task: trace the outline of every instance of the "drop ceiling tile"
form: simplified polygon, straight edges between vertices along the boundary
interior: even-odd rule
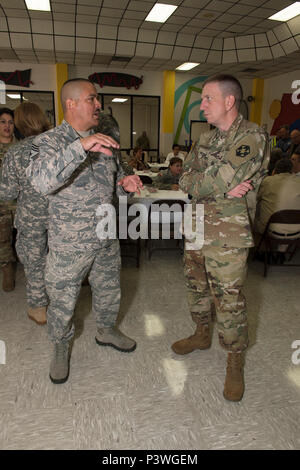
[[[257,34],[253,37],[255,38],[255,43],[256,47],[260,47],[269,46],[269,41],[268,43],[267,35],[265,34]]]
[[[281,44],[276,44],[271,47],[271,48],[274,59],[275,58],[283,56],[285,56],[285,55],[284,51],[280,45]]]
[[[189,21],[188,25],[197,27],[205,27],[209,24],[211,23],[209,22],[211,21],[202,19],[196,18],[194,18]]]
[[[228,38],[224,39],[224,48],[223,46],[224,51],[229,50],[236,49],[236,47],[235,42],[233,37]]]
[[[212,43],[211,48],[213,50],[219,50],[219,51],[223,50],[223,40],[219,38],[215,38]]]
[[[116,45],[116,41],[112,40],[102,39],[101,40],[97,40],[97,54],[115,54]]]
[[[58,36],[55,36],[55,50],[58,51],[63,52],[61,51],[68,52],[73,52],[75,49],[75,39],[74,37]]]
[[[141,57],[152,57],[154,52],[154,48],[155,46],[154,44],[138,43],[137,42],[136,52],[136,56]]]
[[[136,41],[138,32],[136,29],[120,27],[118,29],[118,39],[122,40],[135,41]]]
[[[235,37],[236,45],[237,49],[244,49],[251,48],[255,46],[254,41],[254,36],[252,35],[247,35],[245,36]]]
[[[122,56],[134,56],[136,44],[135,42],[123,41],[117,41],[117,45],[116,54]]]
[[[177,35],[176,33],[160,31],[158,34],[157,39],[157,43],[170,45],[174,45],[176,40]]]
[[[300,47],[300,34],[296,36],[295,37],[294,39],[296,40],[296,41],[299,47]]]
[[[214,11],[223,12],[224,12],[228,10],[232,7],[233,3],[228,3],[224,1],[216,0],[212,0],[206,5],[205,6],[206,9]]]
[[[105,17],[117,18],[121,18],[123,14],[123,11],[119,9],[106,8],[102,8],[100,14],[100,18]]]
[[[141,1],[131,0],[127,8],[129,10],[144,11],[147,13],[149,12],[154,4],[154,2],[152,6],[149,2]]]
[[[289,54],[299,49],[297,43],[294,38],[291,38],[289,39],[282,42],[281,41],[281,45],[286,54]]]
[[[159,30],[161,26],[160,23],[152,22],[146,22],[144,21],[141,25],[142,28],[144,29],[155,30]]]
[[[53,37],[54,36],[50,35],[33,34],[32,37],[33,37],[33,41],[34,49],[37,50],[53,50],[54,43],[53,41]]]
[[[86,38],[80,38],[76,37],[76,52],[85,52],[90,53],[90,52],[95,50],[95,41],[94,39]]]
[[[32,49],[32,44],[31,35],[29,34],[15,33],[11,33],[10,38],[11,36],[12,47],[15,49],[19,48],[26,49]]]
[[[127,19],[138,20],[144,20],[146,16],[144,12],[128,10],[126,10],[124,14],[123,18]]]
[[[240,15],[234,15],[225,13],[217,18],[217,21],[220,22],[231,24],[233,24],[237,23],[244,18]]]
[[[266,8],[275,9],[279,11],[285,8],[293,3],[293,0],[270,0],[263,4],[264,8]]]
[[[97,34],[98,38],[111,39],[116,39],[117,37],[118,32],[118,28],[114,26],[106,25],[102,25],[102,24],[98,26],[98,29]]]
[[[274,31],[269,31],[267,32],[267,36],[270,46],[271,46],[278,43],[278,41],[274,33],[272,32]]]
[[[94,24],[92,24],[76,23],[76,36],[79,36],[91,38],[95,38],[96,36],[96,25]]]
[[[255,61],[256,59],[255,49],[239,49],[241,50],[237,50],[238,57],[238,61],[241,62],[251,61]]]
[[[169,59],[170,59],[173,51],[173,47],[171,46],[157,44],[155,48],[154,54],[154,58]]]
[[[53,32],[53,23],[49,21],[46,21],[33,19],[32,21],[31,19],[31,25],[32,31],[33,33],[37,33],[52,34]]]
[[[194,42],[194,35],[190,35],[179,33],[177,37],[176,44],[177,45],[179,45],[192,46]]]
[[[202,35],[205,36],[212,38],[214,38],[218,33],[218,31],[211,29],[208,27],[209,28],[204,28],[201,32]]]
[[[291,37],[291,33],[287,25],[285,24],[280,24],[280,25],[274,28],[273,31],[278,40],[279,41],[283,41],[290,38]]]
[[[24,18],[28,19],[28,15],[27,11],[23,8],[24,9],[19,9],[5,8],[5,10],[4,10],[7,17],[16,18]],[[2,12],[2,9],[1,10]]]
[[[8,21],[9,29],[12,32],[20,32],[18,33],[25,32],[31,32],[30,23],[29,19],[21,18],[8,18],[7,21]]]
[[[226,31],[232,32],[235,33],[244,33],[250,27],[243,25],[238,24],[234,24],[230,26],[229,26]]]
[[[76,9],[75,4],[70,4],[56,3],[52,3],[52,10],[55,14],[56,12],[63,13],[71,13],[75,15],[76,11]]]
[[[197,15],[195,15],[196,18],[205,19],[203,20],[208,20],[211,22],[217,18],[218,18],[218,21],[220,17],[220,13],[218,12],[208,10],[204,9],[205,10],[201,10]]]
[[[138,41],[143,42],[156,42],[158,33],[156,31],[141,29],[139,31],[138,37]]]
[[[121,26],[131,28],[139,28],[142,23],[141,20],[138,20],[124,19],[125,18],[121,19],[120,24]]]
[[[165,23],[161,28],[161,31],[165,31],[178,32],[181,27],[182,32],[185,27],[182,28],[182,26],[179,27],[178,25],[174,24]],[[197,31],[198,33],[198,28]],[[192,27],[191,29],[193,29]]]
[[[174,49],[172,57],[173,60],[181,60],[184,62],[188,62],[191,51],[191,48],[187,47],[183,47],[175,46]]]
[[[203,62],[207,62],[206,61],[208,54],[208,50],[204,49],[195,49],[195,47],[192,51],[190,58],[190,61],[193,62],[199,63]]]
[[[8,29],[7,22],[5,18],[0,17],[0,31],[5,32],[3,31],[8,31]]]
[[[180,33],[187,34],[195,36],[197,35],[201,32],[202,28],[193,27],[189,26],[185,26],[180,29]]]
[[[237,61],[237,54],[235,50],[225,50],[227,51],[223,51],[222,62],[223,63],[236,63]]]
[[[62,21],[71,22],[75,22],[75,16],[74,14],[62,13],[53,13],[53,17],[55,21]]]
[[[188,21],[190,19],[183,16],[172,15],[168,21],[167,24],[171,24],[182,25],[186,24]]]
[[[93,25],[97,24],[98,17],[97,15],[93,16],[87,15],[77,15],[76,18],[76,22],[81,23],[87,23]]]
[[[276,14],[276,10],[272,9],[261,8],[257,8],[251,12],[248,13],[249,16],[252,16],[260,18],[266,19],[273,15],[275,12]]]
[[[229,26],[228,23],[224,23],[216,21],[213,21],[209,26],[209,28],[214,30],[217,31],[225,31],[228,27]]]
[[[1,48],[11,48],[11,46],[8,33],[4,32],[1,32],[0,35],[0,40]]]
[[[94,7],[86,5],[78,5],[77,8],[77,14],[81,15],[96,16],[96,18],[99,14],[100,8],[100,2],[98,7]]]
[[[294,36],[295,35],[300,34],[300,15],[298,15],[298,16],[287,22],[287,24]]]
[[[211,50],[208,55],[207,59],[207,63],[221,64],[222,60],[222,52],[220,51],[215,51]]]
[[[238,22],[236,23],[243,25],[253,26],[260,22],[261,20],[258,18],[247,16],[246,17],[240,18]]]
[[[35,19],[48,20],[52,21],[52,16],[51,12],[35,11],[30,11],[29,14],[30,18]]]
[[[195,39],[194,47],[204,48],[205,49],[209,49],[211,46],[213,40],[214,39],[201,36],[197,36],[196,41]]]
[[[172,16],[176,14],[176,16],[181,16],[187,19],[188,18],[192,18],[196,16],[198,14],[199,10],[195,8],[178,7],[177,9]]]
[[[58,21],[54,21],[54,33],[58,35],[65,35],[74,36],[75,34],[75,25],[74,23],[66,22],[68,23]]]
[[[7,8],[18,9],[24,9],[24,4],[23,0],[1,0],[1,6],[6,10]]]
[[[208,0],[184,0],[183,5],[185,7],[190,7],[201,8],[206,6],[208,2]]]
[[[120,19],[118,18],[116,18],[102,17],[99,23],[99,24],[104,25],[109,25],[118,26],[120,21]]]
[[[261,48],[257,48],[256,51],[257,59],[260,60],[271,60],[273,56],[272,55],[271,51],[269,47],[259,47]]]

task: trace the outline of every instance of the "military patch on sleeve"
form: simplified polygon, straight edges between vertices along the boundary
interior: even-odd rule
[[[236,150],[236,156],[243,158],[250,154],[250,146],[248,145],[242,145],[237,149]]]
[[[259,150],[258,141],[255,135],[249,134],[244,136],[231,146],[229,150],[226,152],[225,157],[231,164],[233,168],[237,168],[252,159],[255,159],[259,154]]]

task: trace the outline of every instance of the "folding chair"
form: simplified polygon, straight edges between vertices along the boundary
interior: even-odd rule
[[[262,235],[258,245],[254,252],[254,258],[263,245],[265,249],[264,254],[264,277],[267,277],[267,273],[268,265],[271,265],[271,258],[273,253],[280,253],[276,249],[280,245],[287,245],[287,249],[284,253],[288,258],[289,263],[300,246],[300,230],[286,235],[285,237],[277,238],[276,235],[282,235],[281,233],[271,230],[270,225],[274,223],[289,224],[300,224],[300,210],[282,210],[273,214],[270,218],[263,234]],[[300,266],[299,264],[282,264],[282,266]]]

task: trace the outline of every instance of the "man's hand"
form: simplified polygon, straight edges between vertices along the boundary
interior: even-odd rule
[[[250,180],[246,180],[238,185],[227,193],[227,197],[232,198],[236,197],[240,198],[244,196],[248,191],[253,189]]]
[[[110,150],[111,146],[113,148],[117,148],[117,150],[120,146],[115,140],[108,136],[98,133],[80,139],[82,146],[83,147],[85,151],[100,152],[110,156],[112,155],[112,151]]]
[[[125,191],[130,192],[137,192],[140,196],[140,189],[144,189],[144,187],[141,180],[138,175],[128,175],[130,176],[126,176],[119,181],[118,181],[117,185],[123,187]]]
[[[171,190],[173,190],[178,191],[179,189],[179,185],[178,184],[174,184],[171,186]]]

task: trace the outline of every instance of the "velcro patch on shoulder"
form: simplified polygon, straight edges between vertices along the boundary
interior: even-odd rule
[[[243,139],[233,144],[226,156],[227,159],[232,165],[235,168],[240,166],[246,162],[252,159],[259,153],[258,144],[257,140],[254,136],[250,134],[251,135],[246,135]]]

